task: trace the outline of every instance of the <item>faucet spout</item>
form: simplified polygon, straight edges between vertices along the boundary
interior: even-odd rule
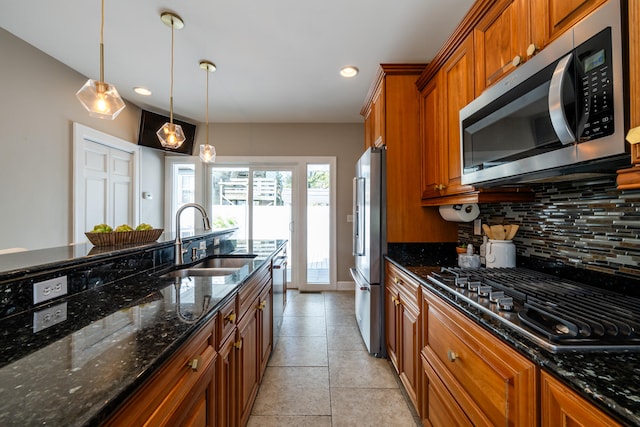
[[[175,251],[174,261],[175,265],[180,265],[184,262],[183,258],[182,241],[180,233],[180,218],[182,213],[185,209],[190,207],[194,208],[200,212],[202,216],[203,222],[203,227],[205,231],[211,230],[210,221],[205,209],[201,205],[194,203],[188,203],[183,205],[177,210],[176,215],[176,222],[175,220],[176,228],[175,232],[176,236],[174,245]]]

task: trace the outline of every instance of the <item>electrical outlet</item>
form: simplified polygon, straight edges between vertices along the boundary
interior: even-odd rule
[[[61,296],[66,295],[68,291],[67,284],[67,276],[62,276],[40,282],[33,283],[33,298],[34,304],[38,304]]]
[[[353,221],[353,215],[349,214],[347,216],[347,221],[348,223],[352,223]]]
[[[203,240],[199,242],[199,249],[201,250],[205,250],[207,249],[207,245],[205,240]]]
[[[480,219],[475,219],[474,222],[474,235],[481,235],[482,233],[482,220]]]
[[[62,322],[67,319],[67,303],[65,302],[33,313],[33,332],[35,333],[54,325]]]

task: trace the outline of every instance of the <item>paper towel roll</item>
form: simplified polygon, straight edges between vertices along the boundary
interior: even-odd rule
[[[453,205],[443,205],[439,207],[439,211],[442,218],[448,221],[457,222],[470,222],[477,218],[480,212],[479,208],[477,204],[457,204]]]

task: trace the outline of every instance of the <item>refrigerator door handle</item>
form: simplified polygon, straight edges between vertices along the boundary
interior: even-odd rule
[[[364,219],[363,212],[361,212],[361,203],[363,198],[365,178],[355,177],[353,180],[353,216],[354,214],[353,223],[353,247],[352,254],[355,256],[364,256],[364,235],[363,231],[364,227]]]

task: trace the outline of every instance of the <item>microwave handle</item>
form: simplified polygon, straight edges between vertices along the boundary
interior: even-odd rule
[[[575,135],[568,122],[564,109],[563,89],[565,81],[564,77],[568,70],[571,61],[574,53],[570,53],[559,61],[553,73],[549,87],[548,102],[549,113],[552,125],[560,141],[564,145],[575,143]]]

